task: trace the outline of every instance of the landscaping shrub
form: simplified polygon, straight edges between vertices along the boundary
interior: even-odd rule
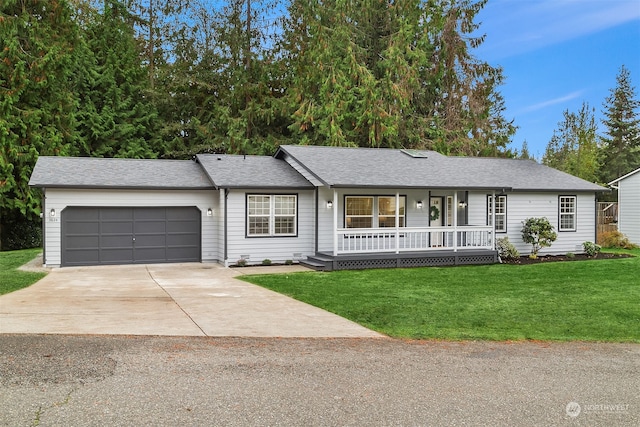
[[[554,228],[546,217],[540,218],[528,218],[523,222],[522,235],[523,241],[532,245],[530,257],[535,259],[540,249],[544,247],[550,247],[552,243],[557,239],[557,234],[554,230]]]
[[[510,242],[508,237],[504,237],[496,240],[498,253],[501,259],[514,259],[519,258],[520,254],[516,247]]]
[[[19,250],[40,247],[42,244],[42,223],[40,219],[29,220],[20,215],[5,214],[2,218],[2,234],[0,237],[2,250]]]
[[[638,245],[632,244],[629,240],[624,234],[619,231],[613,231],[611,232],[604,232],[598,236],[598,244],[606,248],[629,249],[633,249],[638,248]]]
[[[586,254],[590,257],[596,257],[600,251],[601,250],[601,246],[595,243],[588,241],[587,241],[583,243],[583,249]]]
[[[272,264],[272,261],[269,259],[265,259],[262,261],[262,265],[267,266],[268,266]]]

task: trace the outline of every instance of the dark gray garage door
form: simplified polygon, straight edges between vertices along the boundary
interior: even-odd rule
[[[62,266],[145,263],[188,262],[197,262],[201,260],[201,212],[195,207],[74,207],[68,207],[62,213]]]

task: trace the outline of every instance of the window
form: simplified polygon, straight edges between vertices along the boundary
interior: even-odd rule
[[[382,197],[378,197],[378,227],[395,227],[395,221],[396,201],[395,197]],[[405,227],[405,197],[399,197],[399,227]]]
[[[559,231],[576,231],[576,196],[559,196]]]
[[[495,210],[496,226],[495,228],[496,232],[507,232],[507,223],[506,219],[507,205],[507,199],[506,195],[496,196]],[[492,224],[493,213],[492,211],[493,203],[493,199],[492,195],[487,197],[488,202],[487,215],[487,224],[491,226]]]
[[[345,197],[345,222],[346,228],[373,228],[373,217],[374,197]]]
[[[297,208],[297,195],[247,195],[247,236],[296,236]]]
[[[345,196],[345,228],[372,228],[395,227],[396,207],[396,201],[395,196]],[[405,216],[406,196],[401,196],[399,200],[399,210],[398,214],[400,227],[405,227]]]

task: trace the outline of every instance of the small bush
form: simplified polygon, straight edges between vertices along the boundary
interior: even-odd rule
[[[523,222],[522,235],[523,241],[532,245],[532,249],[529,257],[535,259],[540,249],[544,247],[550,247],[552,243],[557,239],[557,234],[554,230],[554,228],[546,217],[539,218],[529,218]]]
[[[236,266],[241,267],[243,267],[247,265],[247,260],[242,258],[237,261],[236,262]]]
[[[514,259],[519,258],[520,254],[516,247],[509,241],[508,237],[504,237],[496,240],[498,253],[501,259]]]
[[[288,258],[285,262],[285,265],[291,265],[293,264],[293,260],[289,259]]]
[[[570,252],[566,254],[566,257],[570,259],[571,259],[575,258],[575,254]]]
[[[601,246],[592,242],[588,241],[587,241],[583,243],[583,249],[586,254],[590,257],[596,257],[600,251],[601,250]]]
[[[268,266],[272,264],[272,261],[269,259],[265,259],[262,261],[262,265],[264,266]]]
[[[638,248],[638,245],[633,244],[624,234],[619,231],[614,231],[610,232],[605,232],[598,236],[598,244],[605,248],[628,249],[633,249]]]

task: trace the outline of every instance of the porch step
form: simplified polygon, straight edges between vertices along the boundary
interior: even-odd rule
[[[299,264],[301,265],[317,271],[326,271],[326,266],[324,262],[312,260],[310,256],[308,259],[304,260],[299,260]]]

